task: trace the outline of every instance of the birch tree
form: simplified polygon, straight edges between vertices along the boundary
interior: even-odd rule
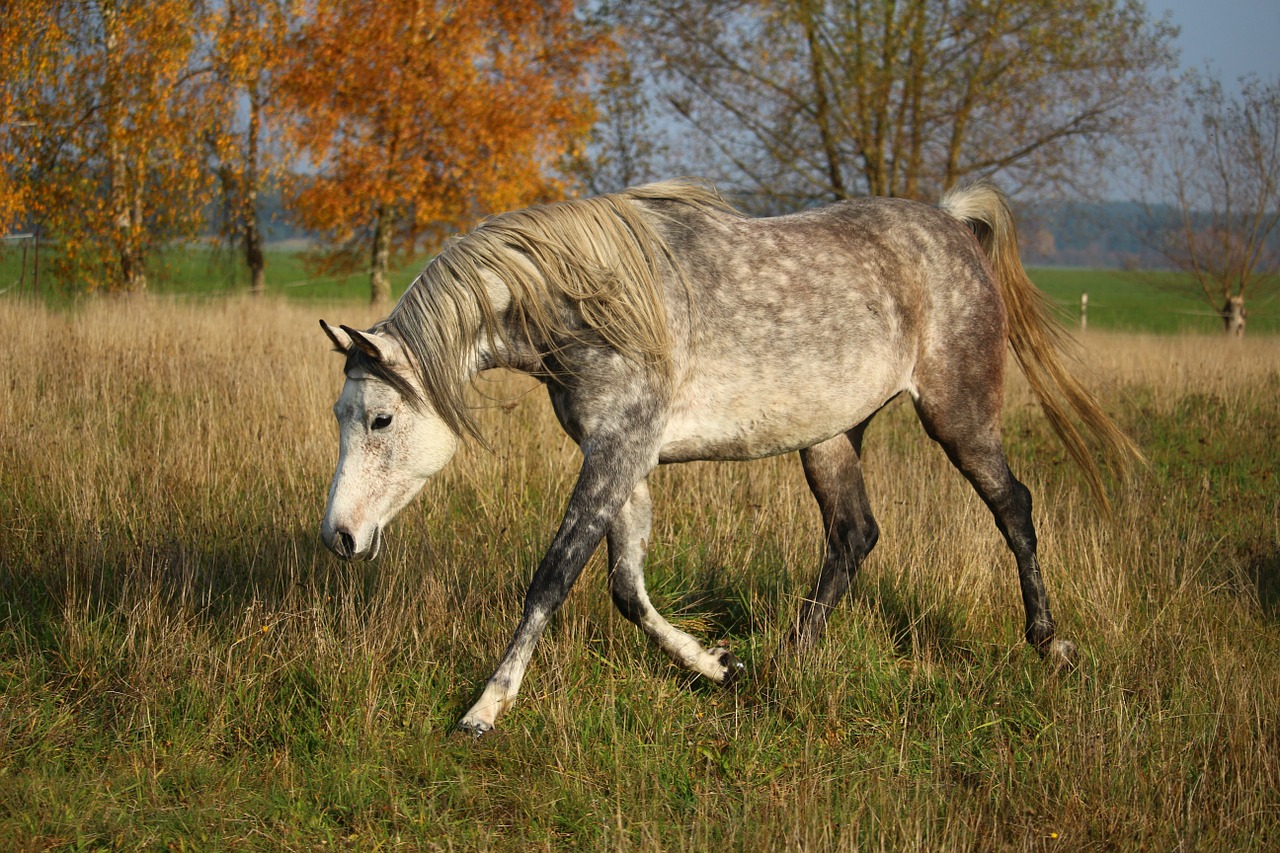
[[[589,130],[593,116],[582,79],[587,63],[602,45],[601,35],[579,21],[572,1],[532,2],[417,0],[318,0],[296,43],[298,60],[286,78],[286,90],[296,117],[291,138],[315,169],[297,184],[289,202],[301,223],[324,234],[328,268],[370,270],[371,301],[384,304],[389,298],[392,256],[409,254],[430,241],[485,214],[559,196],[566,183],[557,170]]]
[[[273,174],[278,177],[283,173],[283,157],[278,135],[272,133],[272,122],[283,119],[276,107],[282,73],[290,61],[290,34],[299,22],[292,0],[224,0],[210,18],[209,51],[210,76],[205,90],[209,108],[209,123],[206,133],[207,148],[222,196],[219,232],[241,252],[250,277],[250,292],[257,295],[265,291],[266,268],[263,229],[257,204],[264,184]]]
[[[198,6],[179,0],[53,0],[46,2],[16,1],[10,10],[15,27],[4,38],[17,44],[0,61],[8,95],[4,104],[7,128],[2,143],[6,171],[21,176],[21,217],[36,222],[59,244],[52,263],[59,277],[82,289],[145,290],[154,253],[174,238],[195,234],[202,222],[202,207],[209,198],[210,181],[199,155],[199,107],[191,89],[192,63],[199,29]]]

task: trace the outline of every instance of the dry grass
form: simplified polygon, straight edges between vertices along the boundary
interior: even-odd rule
[[[1013,566],[986,511],[901,404],[886,412],[867,435],[867,473],[883,537],[819,651],[800,668],[772,656],[819,561],[818,521],[795,459],[662,469],[653,480],[657,516],[649,575],[655,601],[688,630],[733,643],[752,675],[736,692],[717,692],[676,671],[609,607],[598,556],[543,641],[520,702],[493,738],[475,743],[449,733],[496,661],[518,616],[524,585],[555,526],[576,469],[576,452],[529,381],[501,376],[480,386],[493,403],[481,418],[495,452],[467,449],[391,529],[388,552],[374,565],[342,566],[320,550],[315,532],[337,447],[328,409],[341,378],[316,323],[316,309],[250,301],[177,306],[149,301],[95,302],[68,314],[0,300],[0,674],[0,836],[8,847],[384,848],[853,849],[1268,849],[1280,842],[1279,512],[1280,341],[1091,336],[1086,341],[1094,386],[1153,461],[1133,482],[1113,484],[1115,519],[1101,519],[1019,381],[1011,383],[1006,437],[1014,467],[1036,495],[1041,552],[1060,631],[1081,643],[1085,659],[1075,675],[1053,680],[1020,641],[1021,608]],[[326,318],[369,323],[346,305]]]

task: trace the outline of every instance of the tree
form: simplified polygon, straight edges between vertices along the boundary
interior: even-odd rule
[[[1280,276],[1280,138],[1280,78],[1266,83],[1255,77],[1242,78],[1239,96],[1228,94],[1218,79],[1194,74],[1185,81],[1181,111],[1175,111],[1160,140],[1146,146],[1148,174],[1157,199],[1147,202],[1148,212],[1172,201],[1176,216],[1149,215],[1155,245],[1176,268],[1188,273],[1210,307],[1221,314],[1227,334],[1243,336],[1246,326],[1246,297],[1263,287],[1276,287]]]
[[[26,87],[10,84],[0,86],[0,236],[23,225],[29,201],[28,171],[22,153],[26,147],[24,138],[34,123],[21,102]],[[33,65],[38,59],[32,48],[32,34],[17,26],[0,27],[0,80],[10,81],[31,80],[37,75]],[[34,0],[15,0],[8,9],[14,20],[29,20],[33,18]]]
[[[6,37],[20,40],[2,72],[9,91],[5,116],[8,129],[3,141],[6,173],[23,173],[25,215],[60,242],[53,266],[60,277],[87,289],[144,290],[153,251],[174,237],[193,234],[201,222],[201,206],[208,198],[209,180],[201,164],[194,130],[199,124],[191,87],[192,59],[199,24],[198,7],[182,0],[45,0],[18,0],[13,9],[17,23]]]
[[[601,58],[596,89],[592,96],[599,118],[590,133],[587,144],[574,153],[569,167],[587,191],[594,194],[609,193],[654,180],[658,177],[658,161],[668,153],[662,131],[655,127],[649,110],[645,76],[636,68],[637,57],[620,50],[606,52]]]
[[[1172,64],[1172,26],[1150,20],[1138,0],[790,0],[781,3],[752,0],[632,0],[629,15],[652,57],[668,108],[720,152],[731,183],[785,205],[864,194],[931,198],[962,180],[998,173],[1014,191],[1086,185],[1110,138],[1128,131]]]
[[[224,0],[211,21],[209,60],[213,74],[206,91],[211,122],[206,132],[208,153],[222,193],[222,211],[219,229],[225,238],[240,248],[250,275],[250,293],[261,294],[265,289],[266,256],[258,206],[259,193],[271,170],[269,120],[282,72],[289,62],[289,33],[296,20],[289,0]]]
[[[570,0],[544,2],[413,0],[317,0],[312,17],[302,26],[297,43],[299,60],[286,76],[286,90],[297,118],[292,137],[315,168],[297,184],[289,202],[303,224],[326,234],[329,265],[350,269],[368,256],[372,302],[384,303],[390,296],[389,270],[393,254],[405,254],[482,214],[556,197],[565,184],[554,172],[589,130],[593,117],[590,101],[582,95],[584,70],[603,44],[603,36],[580,21]]]

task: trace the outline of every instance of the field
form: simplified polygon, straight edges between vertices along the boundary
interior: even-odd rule
[[[1088,329],[1175,334],[1190,332],[1221,332],[1223,323],[1213,312],[1222,305],[1210,306],[1188,277],[1179,273],[1061,268],[1030,269],[1031,277],[1056,303],[1064,320],[1074,327],[1079,325],[1081,294],[1088,294]],[[1247,305],[1250,331],[1266,334],[1280,333],[1280,293],[1274,283],[1253,292]]]
[[[883,536],[817,652],[801,664],[773,657],[820,560],[819,519],[794,456],[748,464],[679,466],[657,472],[649,580],[655,603],[686,631],[733,646],[749,670],[734,691],[712,689],[677,670],[610,606],[598,554],[544,638],[515,709],[480,742],[451,733],[506,645],[527,582],[572,484],[577,452],[555,426],[544,395],[519,377],[489,377],[477,389],[492,450],[467,447],[390,529],[385,553],[375,564],[343,565],[321,548],[316,530],[337,448],[329,407],[342,379],[315,319],[371,322],[364,308],[269,298],[87,300],[60,310],[4,298],[0,305],[0,816],[0,847],[11,849],[352,849],[889,850],[1276,849],[1280,830],[1280,338],[1089,333],[1082,338],[1086,374],[1113,415],[1150,455],[1150,468],[1113,486],[1114,518],[1101,517],[1018,379],[1010,380],[1005,436],[1014,468],[1035,494],[1042,560],[1060,631],[1083,649],[1077,671],[1055,678],[1021,642],[1022,616],[1014,566],[986,511],[901,403],[884,412],[867,434],[867,478]]]

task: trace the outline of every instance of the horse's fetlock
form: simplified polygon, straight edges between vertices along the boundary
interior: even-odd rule
[[[1025,635],[1027,642],[1043,657],[1048,654],[1055,638],[1055,625],[1050,621],[1037,620],[1028,624],[1026,628]]]
[[[722,687],[730,687],[745,673],[746,669],[745,665],[737,656],[727,649],[722,649],[716,655],[719,663],[723,668],[723,673],[718,682]]]

